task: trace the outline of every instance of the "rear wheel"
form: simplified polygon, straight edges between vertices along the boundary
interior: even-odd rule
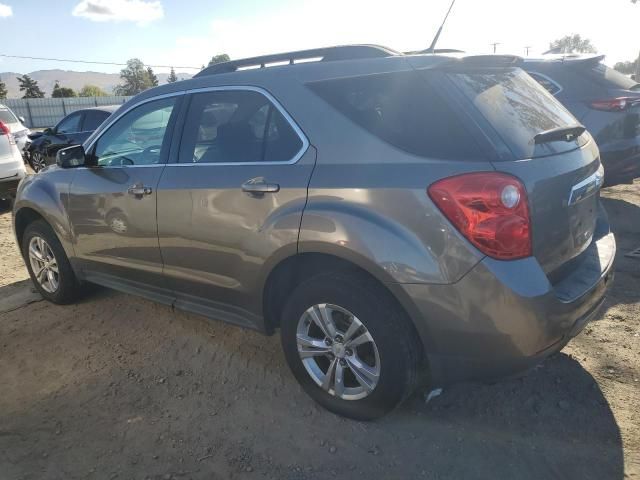
[[[31,278],[36,288],[45,299],[58,304],[68,304],[76,300],[80,294],[80,284],[77,279],[61,244],[50,226],[44,220],[37,220],[27,226],[22,241],[22,253]]]
[[[284,310],[281,328],[282,343],[287,361],[295,377],[310,396],[330,411],[353,419],[366,420],[380,417],[401,403],[413,390],[419,366],[419,344],[414,331],[403,311],[383,288],[363,275],[347,273],[329,273],[316,276],[302,283],[292,294]]]

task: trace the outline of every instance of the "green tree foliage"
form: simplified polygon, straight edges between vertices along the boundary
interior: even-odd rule
[[[7,87],[6,89],[6,85],[0,78],[0,99],[6,99],[8,92]]]
[[[19,84],[19,90],[25,92],[22,98],[44,98],[44,92],[41,91],[36,81],[32,79],[29,75],[25,74],[21,77],[17,77]]]
[[[209,66],[219,63],[226,62],[230,61],[230,58],[228,54],[224,53],[222,54],[214,55],[208,65]]]
[[[556,50],[560,53],[595,53],[596,49],[589,39],[583,38],[578,34],[574,34],[565,36],[550,43],[550,50]]]
[[[127,61],[127,67],[121,70],[120,77],[123,83],[114,88],[114,93],[117,95],[121,95],[128,96],[135,95],[158,84],[157,83],[157,79],[151,68],[146,68],[140,59],[135,58]],[[154,77],[156,82],[154,85]]]
[[[152,86],[158,86],[159,84],[158,79],[151,67],[148,67],[147,70],[147,74]]]
[[[174,83],[179,80],[178,79],[178,78],[173,67],[172,67],[169,75],[167,78],[167,83]]]
[[[77,95],[75,91],[71,88],[64,87],[60,87],[59,83],[56,79],[53,89],[51,97],[54,98],[63,98],[76,97]]]
[[[79,97],[100,97],[107,96],[107,93],[99,87],[94,85],[87,84],[83,86],[79,93]]]

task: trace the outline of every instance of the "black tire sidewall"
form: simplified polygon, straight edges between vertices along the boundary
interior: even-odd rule
[[[317,276],[299,285],[291,296],[284,310],[281,325],[281,339],[286,359],[292,372],[305,391],[316,401],[329,410],[340,415],[360,420],[369,420],[382,416],[398,405],[407,396],[407,389],[411,389],[415,373],[413,369],[417,368],[414,356],[408,351],[414,339],[407,338],[406,318],[401,308],[388,298],[388,294],[354,275],[334,274],[326,274]],[[344,400],[329,394],[316,384],[306,370],[298,354],[296,341],[297,325],[303,313],[312,305],[328,303],[345,308],[356,316],[367,327],[375,342],[380,356],[381,370],[378,384],[372,393],[360,400]]]
[[[53,230],[47,223],[42,220],[37,220],[27,226],[23,236],[21,248],[24,260],[30,276],[34,285],[40,294],[46,299],[54,303],[61,304],[67,304],[73,302],[77,297],[79,293],[79,284],[63,248]],[[58,288],[54,293],[47,292],[43,289],[35,277],[29,258],[29,243],[34,236],[39,236],[45,240],[51,249],[55,257],[58,266],[59,282]]]

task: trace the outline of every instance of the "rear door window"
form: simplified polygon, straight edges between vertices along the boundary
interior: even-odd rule
[[[465,124],[452,106],[423,78],[417,73],[412,71],[334,79],[309,83],[309,88],[352,121],[380,139],[404,151],[423,157],[453,160],[466,160],[485,159],[474,139],[470,136]]]
[[[287,162],[293,160],[303,147],[303,143],[300,137],[278,109],[261,93],[248,90],[220,90],[216,91],[193,94],[185,123],[180,151],[180,163],[243,163],[266,162]]]
[[[512,151],[516,158],[521,159],[550,155],[574,149],[586,142],[586,135],[581,136],[577,141],[556,141],[535,145],[534,138],[537,134],[553,129],[575,125],[579,123],[555,98],[526,73],[519,69],[501,70],[487,70],[449,73],[448,76],[502,138]]]
[[[62,120],[58,125],[56,129],[56,133],[66,133],[64,134],[72,133],[76,133],[80,131],[80,126],[82,115],[83,114],[79,112],[70,115]]]
[[[109,117],[109,113],[97,110],[89,110],[85,112],[85,116],[83,124],[83,131],[93,131]]]

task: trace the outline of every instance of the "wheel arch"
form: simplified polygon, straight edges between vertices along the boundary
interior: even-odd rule
[[[335,271],[345,271],[365,277],[375,283],[377,287],[388,294],[391,298],[407,316],[420,342],[422,357],[426,359],[426,352],[430,349],[429,336],[422,334],[424,327],[419,329],[416,323],[420,318],[420,314],[416,306],[399,284],[394,282],[391,276],[383,269],[374,265],[367,265],[366,258],[356,259],[350,251],[348,259],[336,252],[305,252],[291,255],[280,260],[270,271],[263,285],[262,298],[262,304],[265,332],[272,335],[279,327],[281,314],[290,292],[304,279],[317,274]]]

